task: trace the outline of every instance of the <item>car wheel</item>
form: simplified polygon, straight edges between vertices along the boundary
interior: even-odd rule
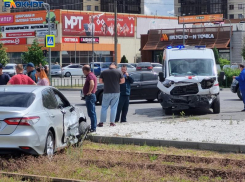
[[[66,72],[65,75],[65,77],[70,77],[71,75],[71,73],[70,72]]]
[[[148,102],[152,102],[156,99],[147,99]]]
[[[242,94],[239,88],[238,87],[237,94],[237,96],[241,99],[239,100],[243,100]]]
[[[100,105],[102,105],[103,95],[103,94],[102,92],[99,96],[98,101]]]
[[[49,130],[46,140],[45,149],[44,153],[50,158],[54,155],[55,147],[55,143],[53,133],[50,131]]]
[[[165,111],[165,115],[172,115],[172,109],[170,108],[164,109]]]
[[[77,147],[81,146],[87,135],[89,130],[90,126],[87,122],[83,121],[81,122],[80,122],[78,130],[79,130],[80,137],[79,135],[78,139],[79,137],[77,144],[76,142],[75,147]]]
[[[219,94],[214,101],[213,104],[213,113],[215,114],[219,114],[220,112],[220,99]]]

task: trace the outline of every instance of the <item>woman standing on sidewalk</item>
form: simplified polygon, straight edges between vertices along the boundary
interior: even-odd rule
[[[37,68],[36,71],[36,75],[38,79],[37,85],[44,86],[49,86],[50,84],[49,80],[46,74],[44,69],[42,68]]]

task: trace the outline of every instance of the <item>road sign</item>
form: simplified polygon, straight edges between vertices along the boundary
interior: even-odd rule
[[[45,43],[45,47],[55,47],[55,35],[46,35]]]

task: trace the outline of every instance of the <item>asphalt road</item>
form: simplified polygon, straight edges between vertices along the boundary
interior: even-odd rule
[[[221,114],[213,114],[211,110],[190,110],[184,111],[186,116],[194,116],[202,119],[225,120],[245,120],[245,113],[240,112],[243,108],[243,102],[238,98],[236,94],[232,93],[228,88],[220,92],[221,102]],[[166,116],[163,111],[160,104],[156,102],[150,103],[141,99],[140,101],[131,101],[127,120],[130,122],[139,121],[154,121],[161,120],[169,118],[173,118],[173,116]],[[73,104],[77,106],[81,106],[86,114],[87,114],[85,103],[85,101],[81,100],[79,91],[61,91],[69,100]],[[99,122],[101,106],[96,106],[98,121]],[[179,112],[176,112],[175,117],[181,116]],[[109,113],[107,117],[109,120]]]

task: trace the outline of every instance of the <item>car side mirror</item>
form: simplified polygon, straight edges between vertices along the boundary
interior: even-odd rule
[[[160,82],[164,82],[165,81],[164,74],[163,72],[159,72],[159,78]]]
[[[218,77],[218,81],[221,82],[225,80],[225,74],[222,70],[222,73],[221,71]]]

